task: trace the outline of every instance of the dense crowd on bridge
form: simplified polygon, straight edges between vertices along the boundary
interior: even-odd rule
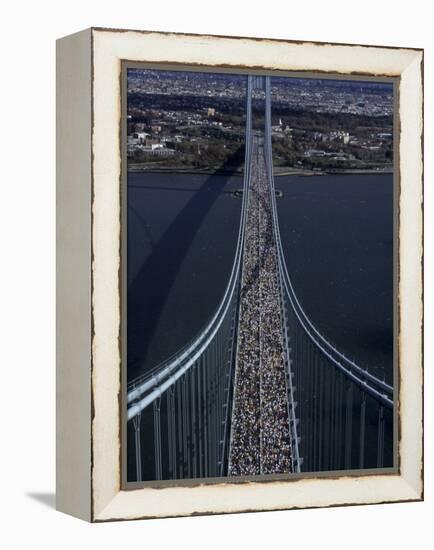
[[[282,321],[280,307],[277,248],[273,230],[270,187],[267,175],[262,147],[255,142],[251,161],[252,166],[244,253],[235,388],[235,396],[230,455],[230,475],[251,475],[289,472],[291,467],[288,414],[282,335]]]

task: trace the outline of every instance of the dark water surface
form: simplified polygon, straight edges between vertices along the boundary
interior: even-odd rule
[[[343,175],[302,177],[286,176],[276,178],[276,188],[284,193],[277,201],[281,234],[289,272],[301,304],[319,330],[339,348],[362,365],[368,366],[391,381],[393,352],[393,179],[390,174],[375,175]],[[128,177],[128,307],[128,380],[133,378],[158,364],[193,338],[214,312],[223,294],[229,277],[235,251],[241,204],[241,200],[233,197],[232,192],[242,187],[242,177],[168,174],[146,174],[129,172]]]
[[[233,196],[233,191],[242,187],[242,178],[216,175],[149,174],[128,173],[128,232],[127,267],[128,379],[132,379],[153,367],[177,351],[196,335],[213,314],[224,293],[227,284],[235,253],[241,207],[241,201]]]
[[[393,176],[389,174],[375,175],[344,175],[276,178],[276,189],[283,191],[283,198],[277,201],[280,228],[287,266],[297,295],[305,311],[320,331],[339,349],[380,376],[384,373],[388,381],[392,383],[393,365]]]

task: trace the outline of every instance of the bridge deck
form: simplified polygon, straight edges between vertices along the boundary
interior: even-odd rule
[[[278,265],[276,241],[273,233],[270,186],[266,172],[263,145],[258,138],[253,137],[250,190],[247,217],[244,255],[243,259],[241,297],[234,390],[234,400],[229,458],[229,475],[252,475],[290,472],[290,458],[288,408],[285,380],[284,358],[283,353],[281,308],[278,281]]]

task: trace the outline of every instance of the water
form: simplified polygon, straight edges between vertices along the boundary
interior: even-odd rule
[[[359,363],[392,381],[393,347],[393,177],[387,174],[378,175],[288,176],[276,177],[276,189],[283,191],[283,197],[277,200],[280,228],[288,269],[301,304],[315,325],[339,348]],[[215,311],[228,281],[235,251],[241,203],[232,193],[242,187],[242,178],[238,176],[132,173],[128,177],[128,380],[147,371],[176,351],[194,337]]]
[[[320,331],[340,349],[355,359],[358,364],[369,367],[373,372],[381,377],[384,372],[387,381],[392,382],[393,370],[393,176],[389,174],[376,175],[344,175],[301,177],[276,177],[276,189],[283,191],[283,198],[277,201],[280,228],[287,266],[297,295],[305,311]]]
[[[233,196],[233,191],[242,187],[242,177],[194,175],[173,175],[130,173],[128,177],[128,278],[127,314],[128,332],[128,379],[133,378],[158,364],[194,338],[214,312],[223,295],[230,273],[235,252],[241,206],[241,201]]]

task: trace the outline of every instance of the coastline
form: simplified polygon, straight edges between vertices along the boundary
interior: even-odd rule
[[[224,169],[218,168],[211,168],[175,167],[162,167],[148,166],[136,163],[128,163],[128,172],[132,172],[164,174],[218,175],[237,176],[243,176],[245,169],[235,168]],[[378,168],[342,169],[337,169],[315,170],[286,167],[274,167],[274,177],[287,176],[315,176],[338,175],[349,175],[353,174],[358,175],[368,175],[393,174],[393,167]]]

